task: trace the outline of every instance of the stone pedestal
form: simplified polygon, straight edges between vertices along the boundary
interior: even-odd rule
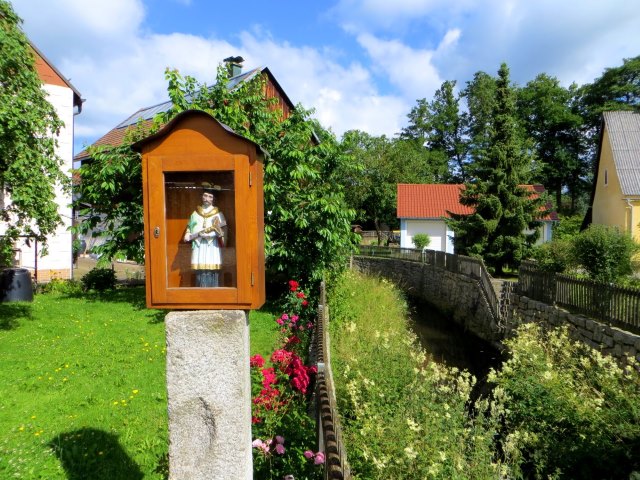
[[[251,394],[249,356],[249,335],[248,312],[238,310],[173,311],[166,316],[168,410],[169,418],[169,463],[171,480],[181,480],[252,479],[251,428]]]

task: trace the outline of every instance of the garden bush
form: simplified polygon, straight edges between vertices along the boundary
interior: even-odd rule
[[[260,355],[251,356],[252,387],[253,407],[252,405],[254,479],[281,479],[290,474],[297,480],[322,478],[325,452],[317,451],[315,421],[308,413],[314,378],[317,371],[315,366],[307,366],[309,349],[314,323],[314,311],[310,306],[307,296],[296,281],[290,280],[289,291],[283,304],[285,313],[276,319],[274,325],[279,331],[278,346],[267,361]]]
[[[632,273],[631,258],[638,249],[638,245],[634,243],[630,236],[621,232],[617,228],[600,225],[592,225],[573,239],[573,254],[577,261],[586,271],[592,279],[607,283],[612,283],[621,277]]]
[[[42,293],[57,293],[70,295],[74,295],[82,293],[83,289],[83,284],[75,280],[70,280],[53,278],[49,283],[42,285],[41,290]]]
[[[426,247],[430,244],[431,240],[431,239],[428,234],[421,233],[417,233],[419,234],[414,235],[412,241],[416,249],[422,249]]]
[[[536,246],[532,251],[532,256],[541,270],[553,273],[562,273],[576,266],[576,262],[571,241],[564,239],[559,239]]]
[[[94,290],[100,292],[115,289],[116,283],[116,275],[114,270],[110,268],[102,268],[96,267],[83,276],[81,280],[85,290]]]
[[[489,377],[497,386],[493,394],[509,408],[504,410],[504,452],[521,464],[520,472],[516,472],[516,478],[629,478],[630,473],[640,468],[640,378],[634,358],[628,367],[622,368],[611,357],[606,356],[580,342],[570,341],[566,329],[544,331],[538,324],[526,324],[520,327],[515,338],[505,341],[512,357],[497,371],[492,372]]]

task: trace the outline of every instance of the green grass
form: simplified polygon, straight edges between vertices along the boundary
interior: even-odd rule
[[[73,297],[53,293],[37,295],[32,304],[20,303],[0,304],[0,478],[125,480],[166,478],[168,445],[165,373],[165,340],[163,320],[167,312],[145,309],[143,288],[129,288],[104,294]],[[253,311],[251,318],[252,353],[269,354],[276,334],[272,314]]]

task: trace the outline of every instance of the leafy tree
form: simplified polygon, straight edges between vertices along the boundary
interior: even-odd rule
[[[508,66],[501,64],[496,83],[494,108],[486,126],[491,135],[490,141],[477,152],[471,173],[472,179],[461,192],[460,203],[473,209],[473,213],[466,215],[452,214],[449,224],[455,233],[454,244],[457,253],[480,257],[498,275],[502,273],[505,266],[516,267],[525,256],[538,235],[536,219],[542,200],[532,198],[531,192],[520,186],[528,180],[531,158],[521,141],[515,115],[515,95],[510,83]],[[528,228],[533,233],[525,233]]]
[[[569,191],[571,198],[570,212],[575,212],[577,196],[586,193],[587,179],[590,174],[590,163],[586,157],[582,128],[583,118],[575,112],[574,103],[577,88],[574,84],[568,88],[562,87],[558,79],[542,73],[518,91],[517,111],[528,137],[533,138],[538,164],[535,174],[535,181],[544,185],[554,195],[557,208],[562,208],[562,194],[565,189]]]
[[[228,90],[228,71],[220,65],[215,84],[210,87],[190,77],[182,77],[176,70],[167,70],[168,92],[173,105],[169,111],[156,117],[150,129],[141,125],[131,131],[122,147],[94,148],[90,151],[93,160],[80,169],[79,199],[76,203],[86,217],[76,230],[84,234],[102,223],[106,242],[93,250],[109,259],[122,254],[142,262],[143,254],[143,235],[140,157],[128,147],[134,141],[156,130],[178,113],[187,109],[200,109],[208,112],[241,135],[252,140],[270,152],[265,161],[265,225],[267,264],[269,268],[304,281],[318,281],[326,269],[342,264],[345,256],[356,242],[356,237],[349,229],[355,212],[347,207],[337,171],[348,171],[349,157],[344,155],[338,143],[330,132],[319,130],[319,125],[308,118],[311,112],[299,106],[285,119],[273,100],[265,97],[265,80],[259,77]],[[310,140],[317,131],[324,141],[317,145]],[[82,208],[83,203],[92,206]]]
[[[431,239],[430,236],[424,233],[419,233],[415,235],[414,235],[412,240],[414,245],[416,249],[422,249],[426,247],[430,244]]]
[[[55,185],[68,185],[68,179],[62,169],[63,160],[56,155],[56,137],[63,126],[53,107],[47,100],[35,67],[35,61],[29,42],[20,28],[21,20],[14,12],[9,2],[0,0],[0,221],[7,227],[0,238],[0,266],[12,264],[12,247],[20,235],[34,236],[46,248],[47,235],[53,233],[61,222],[55,197]],[[5,204],[4,194],[10,198]]]
[[[413,140],[418,144],[425,146],[430,153],[428,157],[429,163],[434,172],[436,182],[463,181],[466,177],[465,173],[467,145],[463,137],[463,128],[462,119],[459,112],[459,100],[454,93],[455,81],[445,81],[435,93],[433,99],[429,104],[424,98],[419,100],[408,115],[409,125],[402,130],[401,138]]]
[[[349,164],[349,170],[342,175],[340,180],[345,186],[346,200],[350,207],[356,210],[356,219],[364,224],[372,223],[378,235],[378,243],[382,242],[383,225],[392,226],[397,224],[396,204],[397,183],[417,183],[433,181],[433,176],[428,169],[428,165],[424,162],[425,156],[424,148],[411,140],[390,139],[385,136],[376,137],[360,131],[347,131],[342,138],[342,147],[354,160],[356,168]]]
[[[601,112],[615,110],[638,110],[640,106],[640,56],[623,60],[623,65],[617,67],[605,69],[604,73],[592,83],[582,86],[580,90],[580,110],[587,126],[591,130],[597,132],[600,125]]]

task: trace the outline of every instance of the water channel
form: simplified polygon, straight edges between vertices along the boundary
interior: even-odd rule
[[[427,354],[433,361],[444,364],[450,367],[467,370],[477,378],[479,385],[484,385],[486,377],[490,369],[499,367],[503,359],[502,353],[488,343],[477,337],[441,313],[433,306],[422,300],[409,297],[409,305],[411,314],[410,325]]]

